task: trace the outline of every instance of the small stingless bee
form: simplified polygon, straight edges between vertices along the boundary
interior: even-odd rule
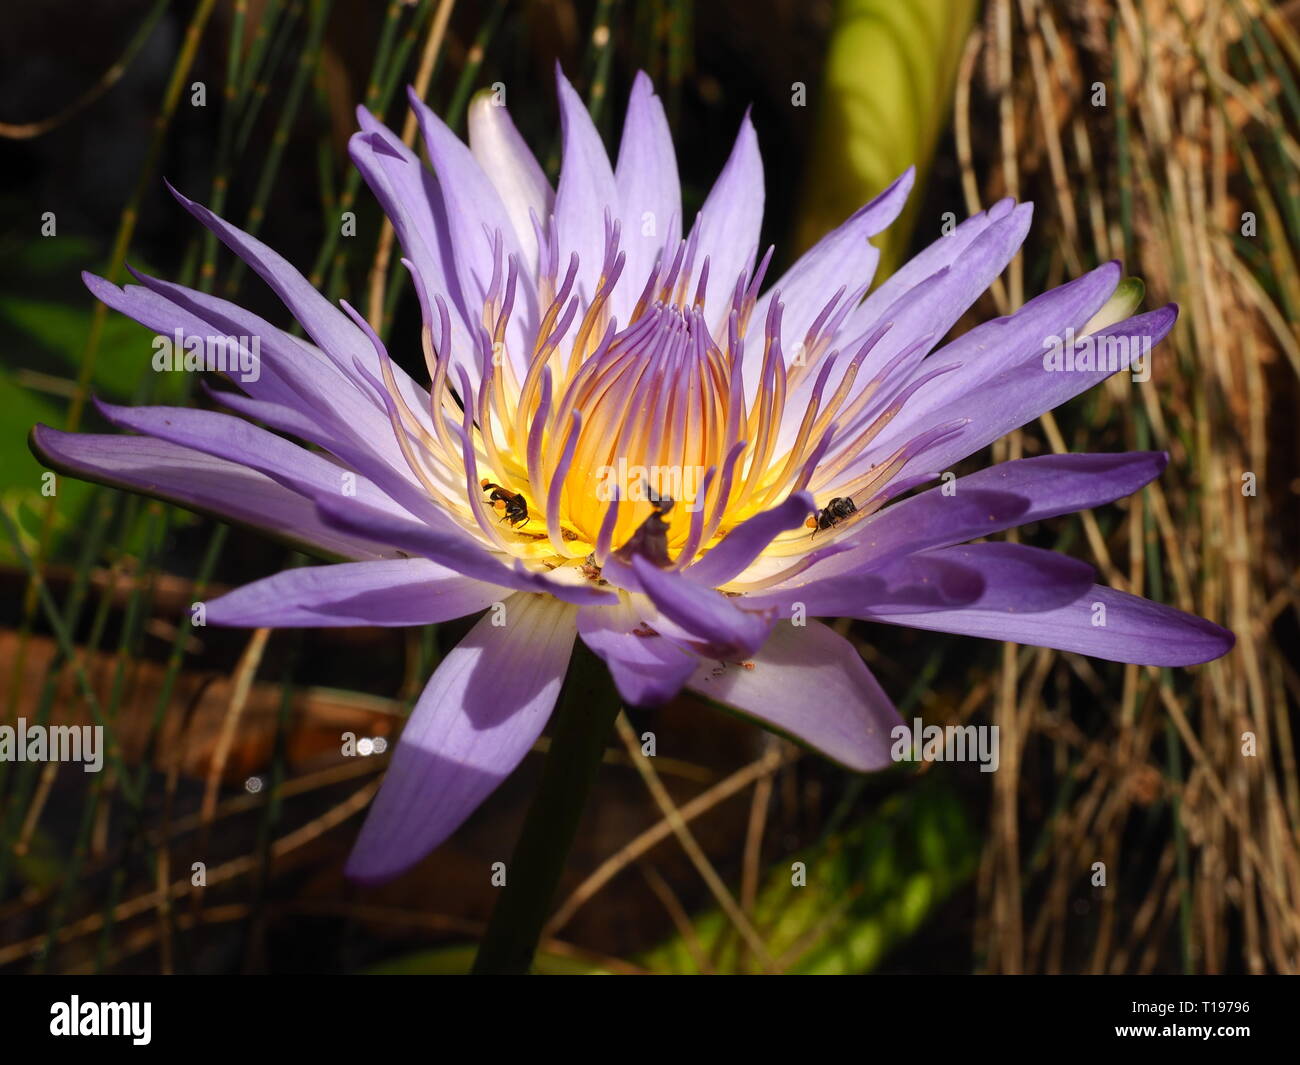
[[[821,509],[816,516],[810,516],[804,524],[814,531],[811,535],[815,536],[817,531],[829,529],[856,512],[856,506],[850,497],[834,497],[828,502],[827,506]]]
[[[674,500],[666,496],[655,496],[646,485],[646,496],[653,510],[632,536],[614,555],[627,562],[633,555],[640,554],[662,569],[670,564],[667,540],[669,524],[665,517],[674,507]]]
[[[481,482],[481,488],[489,492],[488,500],[496,511],[502,514],[501,520],[507,522],[513,527],[527,523],[529,519],[528,505],[524,495],[509,490],[484,478]]]
[[[650,494],[648,485],[646,489],[648,499],[655,512],[656,516],[662,518],[670,512],[675,504],[675,502],[672,498],[665,496],[655,496]]]

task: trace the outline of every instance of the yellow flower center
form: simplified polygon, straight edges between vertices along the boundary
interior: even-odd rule
[[[423,346],[431,377],[431,412],[422,419],[403,402],[386,358],[383,362],[392,424],[408,463],[431,496],[471,534],[495,549],[551,567],[604,561],[649,522],[666,524],[667,555],[659,563],[681,567],[695,559],[742,522],[798,491],[855,499],[857,510],[828,535],[839,535],[874,509],[869,498],[901,464],[901,455],[844,486],[830,481],[893,416],[899,404],[869,410],[879,378],[853,394],[852,381],[883,328],[864,343],[831,391],[830,370],[839,353],[827,349],[850,305],[836,292],[788,361],[780,341],[782,306],[773,299],[753,352],[744,351],[767,258],[736,284],[726,319],[710,328],[703,311],[707,262],[692,293],[694,248],[684,240],[672,261],[657,264],[625,326],[610,319],[609,300],[623,268],[616,227],[607,224],[606,253],[594,295],[580,316],[574,259],[559,285],[553,270],[538,278],[539,323],[521,380],[506,339],[519,283],[516,262],[498,263],[484,302],[477,342],[478,379],[451,364],[447,308],[424,308]],[[807,407],[792,442],[777,447],[785,404],[801,385]],[[805,554],[810,547],[808,530],[794,530],[775,539],[765,553],[776,556]],[[756,395],[745,397],[742,359],[761,360]]]

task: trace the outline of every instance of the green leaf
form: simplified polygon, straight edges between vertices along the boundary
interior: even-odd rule
[[[15,517],[28,549],[35,550],[48,490],[53,487],[56,498],[55,535],[78,528],[93,487],[81,480],[60,474],[51,484],[45,476],[48,471],[28,449],[27,434],[38,421],[59,428],[64,427],[97,304],[75,278],[77,268],[96,259],[94,246],[74,236],[56,241],[33,241],[3,265],[7,291],[0,299],[0,340],[6,365],[0,367],[0,401],[12,430],[0,442],[0,503]],[[108,312],[103,321],[99,356],[90,383],[91,392],[117,402],[177,402],[185,386],[181,374],[155,374],[151,366],[154,333],[115,312]],[[28,295],[35,288],[67,294],[58,299]],[[0,545],[0,561],[15,562],[10,545]]]
[[[968,819],[964,802],[940,772],[910,778],[909,789],[891,798],[870,818],[804,852],[792,854],[772,866],[758,896],[753,921],[773,957],[780,960],[783,972],[808,974],[862,973],[873,970],[893,947],[918,930],[948,896],[975,873],[980,847],[979,834]],[[695,933],[716,972],[732,973],[756,970],[756,960],[742,955],[732,925],[720,911],[712,910],[694,920]],[[652,970],[665,973],[698,971],[695,959],[682,940],[676,937],[649,952],[641,961]],[[804,862],[806,884],[795,887],[791,865]]]
[[[94,303],[88,298],[85,306],[25,298],[0,297],[0,328],[18,333],[29,342],[31,355],[26,361],[30,368],[42,374],[65,376],[70,388],[75,382],[94,313]],[[110,312],[104,320],[101,347],[91,384],[92,392],[117,401],[131,400],[145,382],[144,375],[154,373],[151,365],[153,333],[116,312]],[[163,374],[157,382],[152,398],[163,403],[166,397],[179,396],[180,374]]]
[[[62,424],[64,416],[63,404],[16,384],[8,372],[0,370],[0,409],[4,410],[10,431],[0,434],[0,506],[14,516],[28,551],[34,549],[46,498],[43,492],[52,490],[57,499],[57,529],[74,525],[92,491],[90,484],[60,475],[45,479],[46,469],[29,450],[27,443],[27,428],[39,421],[54,425]],[[18,561],[12,547],[6,540],[0,540],[0,560],[10,565]]]
[[[432,949],[413,953],[379,963],[364,970],[364,975],[462,975],[470,972],[478,945],[468,944]],[[559,956],[539,951],[534,959],[533,972],[540,975],[609,975],[608,971],[577,959]]]
[[[901,218],[874,241],[883,250],[877,281],[887,277],[901,260],[922,201],[928,169],[937,141],[947,123],[960,55],[976,11],[976,0],[841,0],[837,4],[818,101],[817,129],[805,176],[801,211],[795,241],[804,250],[875,196],[911,164],[917,167],[917,183]]]

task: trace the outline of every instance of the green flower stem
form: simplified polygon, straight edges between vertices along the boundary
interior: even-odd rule
[[[605,748],[605,742],[621,704],[605,665],[578,640],[555,716],[541,783],[530,807],[518,842],[506,870],[506,881],[478,951],[472,971],[477,974],[519,974],[528,972],[559,880]]]

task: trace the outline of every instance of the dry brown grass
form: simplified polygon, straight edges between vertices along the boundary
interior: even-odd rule
[[[1117,374],[1099,394],[1003,444],[1005,457],[1036,449],[1162,448],[1171,452],[1171,466],[1104,539],[1091,515],[1083,519],[1091,557],[1107,582],[1217,620],[1237,633],[1236,649],[1220,661],[1179,673],[1127,666],[1119,694],[1093,684],[1087,664],[1045,651],[1008,648],[984,702],[1003,731],[1003,753],[980,878],[976,953],[990,972],[1145,972],[1170,967],[1169,943],[1181,941],[1181,968],[1192,972],[1300,970],[1300,815],[1291,716],[1300,686],[1283,637],[1298,609],[1294,528],[1294,414],[1298,339],[1294,215],[1298,121],[1270,55],[1294,66],[1298,40],[1284,16],[1253,0],[1090,0],[1064,4],[1033,0],[993,0],[963,57],[955,117],[964,188],[971,210],[1006,193],[1037,201],[1035,228],[1021,260],[992,295],[1001,314],[1024,300],[1026,263],[1046,263],[1046,288],[1112,257],[1146,281],[1148,307],[1175,300],[1182,306],[1178,327],[1156,353],[1153,377],[1143,386]],[[1057,706],[1052,682],[1066,669],[1094,688],[1104,728],[1083,733]],[[1162,803],[1169,807],[1149,868],[1134,860],[1122,841]],[[1082,922],[1076,906],[1095,862],[1106,862],[1109,889],[1091,891],[1096,917]],[[1052,798],[1035,794],[1045,778],[1058,796],[1035,847],[1025,811]],[[1245,210],[1259,220],[1254,255],[1237,238]],[[1054,771],[1026,776],[1017,753],[1030,749]],[[977,168],[971,128],[999,141]],[[1233,77],[1254,52],[1263,58],[1248,84]],[[1246,732],[1256,736],[1258,756],[1242,755]],[[1106,87],[1106,105],[1093,106],[1095,84]],[[1257,493],[1244,494],[1245,474],[1255,474]]]

